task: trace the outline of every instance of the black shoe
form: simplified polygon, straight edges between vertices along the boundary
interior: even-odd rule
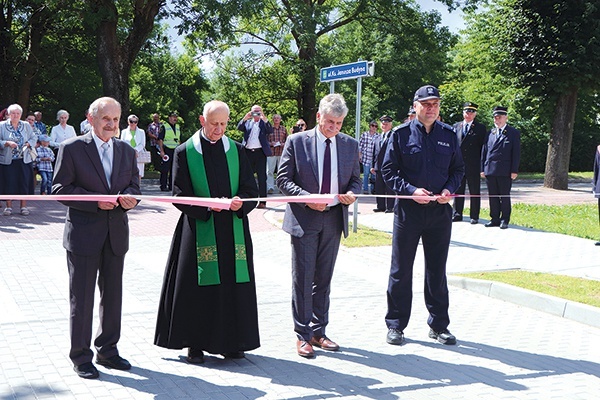
[[[453,222],[459,222],[463,220],[463,216],[458,214],[457,214],[453,216],[452,219]]]
[[[600,241],[599,241],[595,243],[595,246],[600,246]]]
[[[105,367],[120,370],[127,370],[131,369],[131,364],[126,360],[118,355],[107,358],[101,358],[97,356],[96,359],[96,363]]]
[[[404,340],[404,335],[403,331],[393,328],[389,328],[386,338],[386,342],[389,344],[395,345],[399,345],[403,344]]]
[[[381,209],[376,208],[372,210],[374,211],[372,212],[383,212],[387,210],[383,210]]]
[[[78,366],[76,364],[73,368],[75,372],[76,372],[78,376],[84,379],[96,379],[99,377],[99,373],[96,367],[91,362],[87,362]]]
[[[236,359],[240,359],[245,358],[245,355],[243,351],[237,351],[233,352],[222,353],[223,358]]]
[[[448,345],[452,345],[456,344],[456,337],[450,333],[449,329],[445,329],[439,332],[435,332],[432,328],[429,332],[429,337],[436,340],[441,343],[444,344]]]
[[[508,223],[504,221],[501,221],[499,226],[501,230],[502,229],[507,229],[508,227]]]
[[[389,209],[385,210],[385,213],[392,213],[395,211],[392,209]]]
[[[487,223],[483,226],[488,227],[496,227],[500,226],[500,223],[498,222],[493,222],[491,221]]]
[[[470,219],[470,224],[474,225],[478,223],[478,219],[472,219],[474,218]]]
[[[188,354],[186,358],[186,361],[191,364],[200,364],[204,363],[204,354],[202,350],[190,348],[188,350]]]

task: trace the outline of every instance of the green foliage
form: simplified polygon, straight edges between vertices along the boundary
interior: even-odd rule
[[[151,122],[151,115],[158,112],[164,122],[167,118],[168,113],[175,111],[179,113],[179,122],[182,128],[182,140],[188,139],[200,126],[198,120],[203,108],[203,95],[208,88],[208,84],[196,60],[188,54],[179,55],[170,53],[171,46],[169,42],[164,40],[164,27],[157,27],[150,40],[151,45],[146,46],[141,50],[136,62],[133,66],[130,76],[130,91],[131,109],[129,113],[137,114],[143,123],[139,125],[143,128]]]

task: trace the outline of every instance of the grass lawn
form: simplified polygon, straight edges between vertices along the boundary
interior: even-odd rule
[[[512,205],[511,224],[517,225],[543,231],[550,232],[559,233],[582,238],[596,240],[600,239],[600,231],[597,204],[571,205],[554,206],[544,205],[534,205],[517,203]],[[486,218],[489,216],[489,209],[482,207],[480,215]],[[465,209],[464,215],[469,215],[469,210]]]
[[[597,307],[600,307],[600,282],[581,278],[537,272],[533,272],[517,270],[510,271],[488,272],[480,272],[464,274],[456,274],[459,276],[501,282],[527,289],[573,301],[582,303]]]

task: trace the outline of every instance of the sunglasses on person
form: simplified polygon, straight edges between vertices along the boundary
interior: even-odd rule
[[[136,120],[129,120],[129,123],[136,124],[139,122]]]

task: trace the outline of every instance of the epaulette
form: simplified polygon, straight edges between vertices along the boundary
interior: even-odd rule
[[[440,122],[440,123],[444,129],[446,129],[450,131],[455,132],[453,127],[450,125],[443,122]]]

